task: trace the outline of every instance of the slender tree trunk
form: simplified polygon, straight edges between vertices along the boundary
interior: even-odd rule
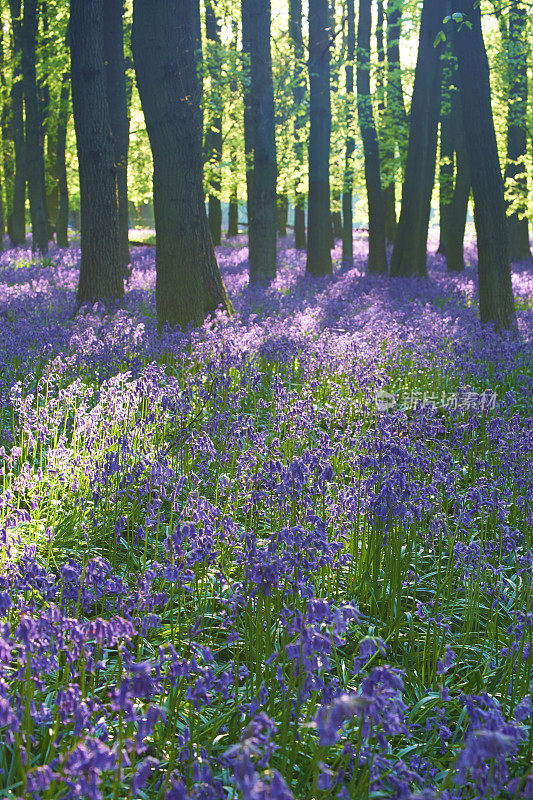
[[[198,55],[201,51],[201,33],[199,0],[160,0],[155,6],[152,0],[134,0],[132,44],[138,88],[152,150],[154,169],[153,183],[156,236],[156,300],[159,329],[163,328],[166,323],[184,328],[191,323],[200,325],[207,314],[214,312],[219,306],[231,310],[217,262],[209,230],[203,192],[203,123],[201,105],[202,88],[198,72]]]
[[[99,300],[107,302],[121,298],[123,294],[123,267],[120,257],[118,229],[118,210],[116,170],[107,94],[104,48],[104,0],[71,0],[70,7],[71,76],[72,98],[79,167],[81,213],[81,260],[77,299],[78,306]]]
[[[288,197],[286,193],[279,193],[277,196],[277,208],[276,212],[277,226],[277,232],[278,236],[286,237],[287,233],[288,213]]]
[[[46,197],[42,137],[42,118],[37,88],[36,69],[37,0],[25,0],[24,5],[22,33],[22,62],[23,86],[26,116],[26,157],[28,189],[32,227],[32,250],[46,253],[48,249],[48,217],[46,207]]]
[[[21,0],[9,0],[13,32],[14,67],[11,94],[12,118],[12,129],[15,157],[15,171],[10,229],[10,236],[12,245],[17,246],[25,243],[25,196],[26,174],[24,130],[24,112],[23,107],[24,101],[22,71],[22,33]]]
[[[220,86],[222,62],[220,56],[220,28],[216,15],[213,0],[206,0],[206,11],[205,16],[206,38],[210,45],[208,64],[208,70],[211,81],[211,89],[208,107],[210,111],[205,139],[205,157],[208,165],[209,175],[208,217],[211,236],[214,245],[220,245],[221,241],[222,217],[222,212],[220,195],[221,191],[221,170],[223,139],[222,132],[223,99]]]
[[[248,232],[251,282],[268,281],[276,276],[276,186],[277,172],[272,69],[270,45],[271,15],[271,0],[242,0],[243,50],[249,60],[249,84],[245,96],[244,132],[247,158]]]
[[[231,181],[227,236],[238,236],[238,214],[239,210],[238,197],[238,188],[239,172],[237,152],[237,148],[234,142],[232,142],[230,165],[231,177]],[[235,77],[235,70],[233,70],[233,75],[230,82],[230,92],[232,100],[230,102],[230,124],[234,125],[238,123],[233,114],[233,100],[239,88],[237,79]],[[232,22],[233,32],[231,43],[231,48],[234,59],[235,67],[237,63],[238,21],[235,17]]]
[[[446,7],[446,0],[424,0],[420,25],[419,44],[410,116],[410,127],[408,151],[402,195],[401,212],[391,262],[391,275],[404,276],[415,274],[423,276],[427,274],[427,239],[431,205],[431,198],[435,175],[437,140],[442,72],[442,42],[435,46],[435,38],[441,29]]]
[[[333,239],[334,241],[342,238],[343,234],[342,215],[340,210],[338,211],[331,211],[331,219]],[[341,203],[341,199],[340,195],[335,194],[332,201],[336,204]]]
[[[464,238],[470,190],[471,186],[463,123],[460,94],[458,90],[454,88],[450,95],[452,135],[455,146],[456,158],[456,167],[455,184],[453,188],[452,201],[449,207],[446,246],[447,268],[449,272],[459,272],[464,270]]]
[[[355,13],[354,0],[347,0],[346,6],[347,28],[345,77],[346,75],[346,124],[347,134],[345,154],[345,162],[343,196],[343,243],[342,260],[344,264],[353,265],[353,162],[355,147],[355,142],[352,129],[353,123],[353,109],[354,77],[353,63],[355,59]]]
[[[530,250],[527,211],[528,188],[525,161],[527,157],[527,124],[526,120],[528,89],[527,64],[528,54],[527,31],[527,12],[522,0],[511,0],[509,7],[508,50],[509,72],[509,88],[507,114],[507,161],[505,175],[507,190],[513,197],[507,205],[510,253],[511,259],[522,260],[529,258],[531,254]]]
[[[66,143],[68,123],[70,108],[70,72],[65,72],[62,78],[57,125],[56,144],[56,166],[58,189],[58,208],[56,229],[57,245],[63,248],[68,247],[68,226],[69,200],[66,161]]]
[[[230,197],[228,217],[228,227],[227,236],[234,236],[238,235],[238,203],[236,190],[233,190]]]
[[[327,0],[309,0],[309,59],[310,109],[309,163],[308,233],[307,240],[307,264],[306,269],[309,274],[320,276],[332,273],[329,168],[331,125],[330,77],[329,68],[330,63],[329,12]]]
[[[294,227],[295,249],[305,249],[306,245],[305,214],[305,195],[302,189],[304,166],[304,140],[305,118],[303,107],[306,91],[306,82],[303,68],[304,50],[302,24],[302,0],[289,0],[289,30],[293,48],[294,61],[293,80],[293,99],[295,111],[294,130],[294,148],[296,175],[294,191],[295,195]]]
[[[124,53],[123,16],[123,0],[104,0],[104,55],[106,67],[106,85],[110,124],[112,133],[116,175],[118,206],[119,256],[122,267],[127,274],[131,260],[129,245],[128,176],[129,128],[126,78]]]
[[[402,81],[400,57],[400,45],[402,16],[404,0],[388,0],[387,7],[387,110],[399,151],[402,170],[403,174],[406,165],[409,134],[409,122],[405,104]]]
[[[507,223],[505,210],[504,189],[498,154],[491,103],[491,93],[488,62],[482,33],[480,8],[473,0],[455,0],[456,12],[464,14],[472,27],[457,24],[454,29],[455,52],[458,60],[458,71],[465,135],[474,199],[478,254],[478,266],[481,322],[493,322],[498,328],[510,328],[516,325],[510,266]]]
[[[4,40],[2,26],[0,26],[0,83],[2,98],[2,107],[0,120],[2,141],[2,160],[4,180],[5,197],[4,216],[7,223],[8,235],[12,240],[12,226],[13,188],[14,171],[13,158],[11,100],[8,92],[5,71],[6,60],[4,50]]]
[[[381,184],[379,147],[372,106],[372,97],[370,91],[370,47],[371,25],[371,0],[360,0],[359,5],[358,36],[357,43],[358,54],[357,59],[357,105],[360,131],[363,145],[369,220],[369,255],[368,268],[370,273],[387,273],[387,264],[385,234],[385,211],[384,200]]]
[[[440,238],[438,252],[446,256],[447,251],[447,239],[449,232],[449,220],[453,194],[454,178],[454,145],[451,104],[452,82],[454,75],[454,60],[449,46],[447,46],[444,59],[441,101],[440,124],[440,152],[439,175],[439,216]]]
[[[385,75],[384,22],[384,0],[378,0],[377,11],[376,40],[378,60],[377,88],[379,124],[378,140],[379,144],[381,176],[383,190],[385,222],[385,233],[386,243],[393,244],[397,224],[396,215],[395,170],[395,149],[394,126],[386,104]]]
[[[4,168],[3,183],[3,187],[0,182],[0,250],[3,250],[3,238],[6,227],[6,210],[9,206],[10,200],[9,171],[5,170],[7,152],[5,147],[9,144],[5,141],[4,130],[7,134],[7,123],[9,115],[9,103],[6,91],[5,66],[3,32],[0,25],[0,98],[1,106],[0,115],[2,140],[1,138],[2,156],[1,161]]]
[[[56,156],[57,151],[56,138],[56,122],[52,117],[50,98],[50,66],[52,59],[49,24],[48,3],[44,0],[38,4],[42,23],[42,38],[39,44],[39,48],[41,67],[38,82],[38,94],[40,105],[41,133],[41,147],[44,172],[45,204],[49,241],[53,239],[56,228],[58,208],[58,190]]]

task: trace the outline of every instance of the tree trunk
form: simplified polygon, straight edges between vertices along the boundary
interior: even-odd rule
[[[331,211],[331,217],[332,229],[334,244],[336,240],[342,239],[343,234],[342,217],[340,209],[339,211]],[[341,201],[340,195],[335,195],[333,199],[335,203],[340,203]]]
[[[216,17],[213,0],[206,0],[205,23],[207,40],[209,44],[208,72],[211,80],[211,88],[208,105],[210,112],[205,139],[205,158],[208,166],[209,182],[208,215],[210,233],[214,245],[220,245],[221,241],[222,215],[220,194],[221,190],[221,170],[223,139],[222,132],[223,97],[220,86],[222,63],[220,51],[221,44],[219,23]]]
[[[453,195],[454,175],[454,147],[453,128],[451,114],[451,104],[452,82],[454,74],[454,62],[449,46],[447,46],[444,58],[441,101],[440,122],[440,152],[439,175],[439,218],[440,240],[437,252],[446,255],[450,213]]]
[[[385,238],[387,244],[392,244],[395,236],[397,222],[396,217],[395,168],[395,142],[391,115],[388,112],[385,101],[385,70],[384,27],[384,0],[378,0],[377,12],[376,41],[379,67],[378,72],[378,93],[379,134],[378,138],[380,157],[381,180],[383,187],[383,195],[385,222]]]
[[[453,188],[452,201],[449,207],[446,244],[447,268],[449,272],[459,272],[464,270],[464,238],[470,190],[470,178],[464,133],[460,93],[455,87],[450,94],[451,110],[451,115],[450,119],[452,128],[451,134],[454,142],[456,155],[456,167],[455,184]]]
[[[269,281],[276,276],[276,184],[277,174],[271,46],[270,36],[271,24],[271,0],[242,0],[243,50],[249,60],[249,82],[245,97],[244,129],[247,160],[248,231],[250,268],[250,282]]]
[[[511,259],[522,260],[529,258],[531,254],[530,250],[527,211],[528,188],[525,161],[527,157],[527,124],[526,120],[528,89],[527,64],[528,49],[527,38],[527,11],[521,0],[511,0],[509,7],[508,50],[509,74],[509,86],[507,116],[507,161],[505,175],[507,190],[511,197],[507,205],[510,253]]]
[[[118,229],[118,211],[115,160],[108,107],[104,50],[104,0],[71,0],[70,10],[71,77],[72,98],[79,167],[81,213],[81,260],[77,299],[78,307],[85,303],[98,301],[109,302],[123,297],[123,268],[120,257]]]
[[[106,67],[106,84],[109,118],[113,140],[113,145],[116,175],[118,207],[119,256],[122,267],[126,273],[131,261],[129,246],[129,216],[127,175],[128,171],[129,130],[127,93],[124,51],[123,18],[123,0],[104,0],[104,55]]]
[[[12,226],[13,184],[14,175],[13,158],[12,128],[11,107],[10,97],[7,91],[7,84],[5,72],[5,63],[3,33],[2,27],[0,25],[0,85],[3,100],[1,114],[2,158],[4,180],[5,198],[4,215],[8,230],[8,235],[12,240]]]
[[[9,227],[12,246],[24,245],[25,241],[25,196],[26,174],[24,128],[22,61],[22,35],[21,0],[9,0],[13,32],[13,43],[14,63],[13,78],[11,92],[12,118],[12,131],[15,155],[15,172],[13,192],[13,202]]]
[[[287,234],[288,210],[288,197],[286,193],[281,193],[277,195],[277,235],[284,238]]]
[[[68,247],[68,226],[69,200],[66,161],[66,141],[69,115],[70,111],[70,73],[66,72],[62,78],[57,125],[56,144],[56,166],[58,189],[58,208],[56,228],[57,246],[64,248]]]
[[[201,35],[199,0],[160,0],[155,6],[152,0],[134,0],[132,43],[137,82],[154,162],[153,189],[156,236],[156,297],[158,324],[161,330],[166,323],[185,328],[191,323],[198,325],[220,306],[230,312],[231,308],[218,267],[210,234],[204,200],[201,96],[202,90],[198,72],[198,55],[201,51]]]
[[[404,0],[388,0],[387,7],[387,111],[399,151],[402,170],[404,174],[407,157],[407,148],[409,136],[409,121],[405,106],[402,82],[400,56],[400,46],[402,15]]]
[[[39,50],[41,66],[38,82],[38,92],[40,107],[41,131],[41,146],[44,171],[45,207],[47,221],[48,241],[52,240],[56,230],[58,207],[58,190],[56,156],[57,150],[56,135],[57,131],[55,122],[52,118],[50,98],[50,67],[53,57],[50,38],[48,3],[43,0],[39,4],[39,9],[42,22],[42,38],[39,44]]]
[[[345,163],[342,205],[343,209],[343,239],[342,262],[351,266],[353,262],[353,160],[355,148],[355,142],[352,129],[353,123],[353,109],[354,75],[353,64],[355,57],[355,13],[354,0],[347,0],[346,7],[347,27],[345,76],[346,84],[346,126],[347,134],[345,154]]]
[[[427,274],[427,239],[431,205],[431,198],[435,175],[438,122],[439,118],[443,46],[441,42],[435,47],[435,38],[441,29],[446,7],[446,0],[424,0],[420,27],[418,52],[410,116],[410,128],[408,150],[402,194],[401,212],[391,262],[391,275],[396,276],[406,276],[416,274],[423,276]]]
[[[6,226],[6,208],[9,208],[11,191],[9,167],[10,165],[8,156],[9,141],[5,141],[8,134],[9,102],[6,91],[5,64],[4,53],[3,30],[0,25],[0,87],[1,109],[0,113],[1,127],[1,137],[2,155],[1,159],[4,167],[4,186],[0,186],[0,250],[3,250],[3,238]],[[8,170],[5,169],[7,163]]]
[[[455,51],[458,62],[458,73],[465,135],[474,199],[478,254],[478,266],[481,322],[492,322],[499,328],[510,328],[516,326],[516,320],[511,280],[507,222],[505,210],[504,189],[498,154],[491,103],[491,93],[488,62],[482,33],[480,8],[473,0],[455,0],[457,12],[462,13],[471,25],[451,23],[454,28]]]
[[[331,124],[330,77],[330,41],[329,34],[330,20],[327,0],[309,0],[309,59],[308,63],[310,91],[309,169],[307,260],[306,270],[310,274],[319,276],[332,274],[329,168]]]
[[[236,144],[232,141],[230,157],[230,165],[231,181],[227,236],[238,236],[238,215],[239,211],[238,196],[239,167],[238,162],[238,152]],[[234,99],[239,89],[239,83],[235,75],[236,70],[234,68],[230,82],[230,105],[229,109],[230,121],[230,127],[237,126],[238,122],[234,114]],[[232,30],[231,48],[234,66],[238,65],[237,64],[238,21],[235,17],[232,21]]]
[[[227,236],[234,236],[238,235],[238,207],[237,194],[235,190],[231,194],[229,205],[228,226]]]
[[[48,218],[46,204],[42,134],[42,119],[39,98],[37,89],[36,68],[37,1],[38,0],[25,0],[24,6],[22,32],[22,63],[23,87],[26,117],[26,158],[29,202],[32,227],[32,250],[46,253],[48,249]]]
[[[305,115],[303,111],[303,107],[306,91],[305,75],[303,70],[304,50],[302,26],[302,0],[289,0],[289,32],[292,43],[294,59],[293,82],[293,99],[295,111],[294,132],[294,150],[296,174],[295,187],[294,235],[296,249],[305,249],[306,245],[305,214],[305,195],[301,188],[304,177],[304,143]]]
[[[357,104],[359,124],[363,144],[365,177],[368,204],[369,226],[369,247],[368,268],[370,273],[387,273],[387,266],[385,235],[385,212],[384,199],[381,185],[379,147],[372,106],[372,97],[370,91],[370,47],[371,25],[371,0],[360,0],[357,41]]]

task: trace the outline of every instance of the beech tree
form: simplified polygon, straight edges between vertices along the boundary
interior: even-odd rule
[[[440,238],[438,252],[446,256],[447,249],[447,239],[449,231],[449,223],[453,194],[455,145],[453,133],[452,110],[452,84],[455,66],[451,52],[451,46],[449,42],[445,50],[442,83],[440,122],[440,152],[439,175],[439,218]]]
[[[507,42],[508,74],[509,79],[507,113],[507,157],[505,175],[509,197],[507,204],[510,254],[512,259],[521,260],[531,257],[527,213],[527,199],[528,195],[526,166],[528,133],[526,120],[528,91],[527,59],[528,55],[527,28],[527,9],[522,0],[509,0],[509,21]]]
[[[395,142],[391,117],[388,111],[386,101],[386,77],[384,36],[385,18],[384,0],[378,0],[377,10],[376,41],[378,60],[377,87],[379,127],[378,134],[379,154],[384,207],[385,229],[385,236],[387,244],[393,244],[396,228],[395,157]]]
[[[204,199],[201,93],[202,89],[198,72],[201,37],[199,0],[160,0],[155,4],[150,0],[134,0],[132,42],[137,83],[153,156],[153,192],[156,238],[156,300],[158,323],[160,330],[166,323],[184,328],[190,323],[201,324],[206,316],[221,306],[227,310],[231,309],[217,263],[209,229]]]
[[[401,212],[396,234],[390,268],[392,276],[427,275],[427,239],[431,205],[431,196],[434,183],[441,87],[443,43],[436,44],[437,34],[441,31],[446,9],[446,0],[424,0],[420,26],[418,51],[410,115],[409,140],[402,194]]]
[[[355,141],[352,129],[353,121],[353,107],[354,75],[353,64],[355,57],[355,15],[354,0],[347,0],[346,7],[347,36],[346,43],[346,124],[347,134],[345,150],[345,162],[343,196],[343,240],[342,255],[343,263],[353,264],[353,174],[354,170],[353,163],[355,148]]]
[[[25,243],[25,208],[26,186],[26,168],[24,126],[24,103],[22,69],[22,13],[21,0],[9,0],[13,37],[13,53],[14,65],[11,92],[11,125],[14,150],[15,169],[12,202],[12,206],[8,219],[8,230],[12,245],[17,246]]]
[[[449,272],[458,272],[464,270],[464,239],[466,222],[471,185],[470,174],[465,138],[460,93],[454,86],[450,94],[451,114],[450,118],[451,126],[451,135],[454,144],[455,158],[455,180],[451,188],[452,193],[450,206],[447,212],[446,229],[446,250],[447,268]]]
[[[409,119],[406,111],[402,80],[400,56],[400,46],[402,17],[404,0],[388,0],[386,12],[387,26],[386,42],[387,56],[387,118],[390,123],[398,147],[403,175],[405,168],[407,156],[407,148],[409,136]]]
[[[305,76],[303,72],[304,49],[302,23],[302,0],[289,0],[289,31],[293,48],[294,61],[293,82],[293,96],[295,116],[294,127],[294,155],[296,163],[296,171],[294,221],[295,249],[304,249],[306,245],[305,214],[305,195],[302,188],[304,153],[304,138],[305,119],[303,105],[306,92]]]
[[[44,158],[42,134],[42,120],[37,86],[36,69],[36,39],[38,19],[37,14],[37,0],[25,0],[24,5],[22,29],[22,70],[25,113],[26,151],[26,166],[32,228],[32,249],[44,253],[48,251],[49,232],[44,172]]]
[[[309,58],[308,63],[310,91],[310,127],[308,153],[309,187],[308,203],[307,272],[316,276],[331,274],[332,270],[331,247],[332,234],[330,212],[329,158],[330,154],[331,119],[330,78],[330,20],[327,0],[309,0]]]
[[[270,33],[271,29],[271,0],[242,0],[242,31],[243,51],[247,59],[248,72],[245,91],[244,134],[245,138],[250,272],[250,282],[272,280],[276,274],[276,186],[277,172],[273,88]]]
[[[58,189],[58,207],[56,229],[57,246],[62,247],[68,247],[68,228],[69,200],[66,159],[66,148],[67,130],[70,113],[70,72],[65,72],[62,77],[56,135],[56,170]]]
[[[131,262],[129,243],[129,218],[127,177],[128,173],[129,125],[128,115],[124,49],[123,22],[123,0],[104,0],[104,52],[106,71],[106,84],[110,126],[112,135],[117,187],[119,252],[121,264],[124,270]]]
[[[385,231],[385,210],[384,197],[381,185],[379,146],[372,105],[372,97],[370,91],[370,47],[371,25],[371,0],[360,0],[359,5],[358,35],[357,42],[358,53],[357,62],[357,104],[359,124],[363,143],[365,179],[368,203],[369,227],[369,249],[368,268],[370,273],[387,273],[387,265]]]
[[[77,299],[78,305],[99,300],[106,302],[117,300],[123,296],[123,272],[119,248],[117,187],[115,159],[108,104],[104,50],[104,0],[71,0],[70,9],[71,80],[74,121],[79,165],[81,220],[81,260]]]
[[[205,7],[205,24],[206,36],[210,49],[208,53],[207,65],[211,80],[211,89],[208,108],[210,109],[205,137],[205,158],[208,165],[209,175],[208,212],[209,227],[212,239],[214,245],[220,245],[221,241],[222,211],[220,196],[221,186],[221,168],[223,137],[222,132],[222,94],[220,90],[220,72],[221,68],[220,47],[221,43],[220,34],[220,25],[217,18],[213,0],[206,0]]]
[[[462,112],[474,202],[474,214],[477,238],[480,309],[481,322],[493,322],[498,328],[510,328],[516,326],[516,319],[511,279],[508,230],[504,194],[504,187],[498,153],[492,110],[489,68],[481,25],[481,12],[477,0],[453,0],[460,18],[459,23],[452,18],[448,23],[453,32],[455,53],[457,57]]]

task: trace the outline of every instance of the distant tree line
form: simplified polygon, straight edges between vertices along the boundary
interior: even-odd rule
[[[468,205],[472,197],[479,259],[480,319],[508,329],[516,323],[509,260],[530,258],[528,219],[528,168],[532,125],[528,114],[529,16],[532,4],[523,0],[424,0],[422,7],[411,0],[287,0],[287,32],[274,34],[269,0],[128,0],[3,0],[0,25],[2,166],[0,226],[15,246],[26,242],[26,196],[29,202],[33,249],[45,254],[53,237],[61,248],[68,245],[69,188],[68,167],[74,157],[68,146],[72,112],[79,179],[82,248],[77,303],[121,300],[131,267],[128,232],[128,164],[133,96],[140,98],[153,166],[153,200],[156,232],[157,308],[159,326],[198,324],[219,306],[231,310],[213,248],[223,239],[221,199],[229,199],[228,236],[238,233],[238,196],[245,175],[251,282],[269,282],[276,276],[276,237],[286,234],[289,200],[294,207],[294,247],[306,250],[308,275],[330,275],[335,238],[342,238],[343,261],[353,263],[353,196],[362,172],[368,207],[369,273],[394,276],[426,276],[428,229],[436,175],[439,189],[440,250],[452,274],[464,270],[463,246]],[[494,118],[494,75],[490,75],[481,13],[494,15],[500,43],[496,67],[499,97],[505,97],[505,120]],[[413,77],[399,62],[405,15],[409,14],[409,31],[418,31],[418,53]],[[506,130],[506,150],[502,154],[502,121]]]

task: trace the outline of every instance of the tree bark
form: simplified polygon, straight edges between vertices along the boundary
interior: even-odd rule
[[[330,20],[327,0],[309,0],[309,62],[310,106],[309,167],[308,226],[306,271],[311,275],[320,276],[332,274],[329,167],[331,124],[330,75],[330,38],[329,34]]]
[[[72,98],[79,167],[81,215],[81,260],[77,299],[78,307],[84,303],[97,301],[110,302],[123,296],[123,268],[121,263],[119,246],[117,188],[115,160],[108,105],[104,51],[104,0],[71,0],[70,10],[71,77]]]
[[[46,253],[48,249],[48,218],[46,206],[46,195],[44,175],[43,143],[42,138],[43,124],[37,87],[36,70],[37,0],[25,0],[24,5],[22,31],[22,67],[24,100],[26,116],[26,158],[28,190],[32,228],[32,250]]]
[[[3,250],[3,238],[6,226],[6,208],[8,208],[10,203],[10,175],[9,170],[10,164],[8,156],[9,141],[6,138],[8,134],[9,102],[6,91],[5,67],[3,30],[0,25],[0,89],[1,109],[0,113],[1,127],[1,139],[2,155],[1,160],[4,167],[4,186],[0,185],[0,250]]]
[[[305,75],[303,70],[304,50],[302,24],[302,0],[289,0],[289,31],[293,49],[294,62],[293,79],[293,99],[295,112],[294,131],[294,153],[296,166],[294,226],[295,249],[305,249],[306,245],[305,214],[305,195],[302,189],[304,166],[304,141],[305,115],[303,107],[306,91]]]
[[[447,45],[444,58],[441,101],[440,122],[440,152],[439,175],[439,218],[440,240],[437,252],[446,255],[450,213],[453,195],[454,179],[454,142],[451,104],[452,82],[454,74],[454,61],[449,47]]]
[[[347,137],[346,141],[343,195],[342,201],[343,209],[343,235],[342,258],[343,263],[353,265],[353,162],[355,147],[355,141],[352,130],[353,122],[353,109],[354,75],[353,64],[355,57],[355,13],[354,0],[347,0],[346,7],[347,36],[346,43],[346,65],[345,69],[346,91],[346,105],[345,109]]]
[[[277,226],[277,235],[284,238],[287,234],[288,212],[288,197],[286,193],[279,193],[277,196],[277,208],[276,212]]]
[[[123,0],[104,0],[104,55],[106,67],[106,84],[109,118],[113,140],[113,146],[116,175],[118,206],[119,255],[125,273],[131,262],[129,243],[128,168],[129,127],[123,28]]]
[[[228,227],[227,236],[234,236],[238,235],[238,206],[237,195],[235,191],[230,197],[228,217]]]
[[[65,72],[62,78],[57,124],[56,145],[56,167],[58,190],[58,208],[56,228],[57,246],[64,248],[68,247],[68,225],[69,201],[66,160],[66,143],[68,123],[70,111],[70,72]]]
[[[0,84],[3,100],[1,114],[2,158],[4,181],[5,196],[4,215],[4,225],[3,232],[7,221],[8,236],[12,239],[12,231],[11,227],[12,219],[13,191],[14,168],[13,161],[12,125],[11,110],[11,100],[7,90],[7,84],[5,72],[5,61],[3,31],[0,25]],[[2,238],[2,249],[3,247],[3,236]]]
[[[208,106],[210,111],[205,139],[205,158],[208,165],[209,180],[208,215],[210,233],[214,245],[221,245],[222,214],[220,194],[221,190],[221,169],[223,140],[222,131],[223,97],[220,89],[221,71],[222,64],[220,54],[221,41],[220,36],[220,27],[216,15],[213,0],[206,0],[205,22],[206,36],[210,46],[208,62],[208,70],[211,81],[211,89]]]
[[[475,221],[477,237],[480,308],[480,322],[492,322],[499,328],[510,328],[516,326],[516,320],[511,280],[508,234],[502,175],[500,168],[491,103],[491,93],[488,62],[482,33],[480,8],[474,5],[475,0],[454,0],[457,9],[471,25],[451,23],[454,27],[454,41],[461,95],[463,119],[475,208]]]
[[[371,0],[360,0],[357,41],[357,104],[359,124],[363,144],[365,177],[368,204],[369,226],[369,247],[368,268],[370,273],[387,273],[387,264],[385,234],[385,212],[384,199],[381,184],[379,146],[372,106],[372,97],[370,91],[370,47],[371,25]]]
[[[11,90],[12,122],[12,131],[15,155],[15,173],[13,191],[13,200],[10,223],[10,238],[13,246],[23,245],[25,241],[25,212],[26,174],[24,128],[24,105],[22,70],[22,33],[21,0],[9,0],[13,32],[13,43],[14,63],[13,78]]]
[[[156,241],[156,302],[159,329],[166,325],[186,327],[191,323],[198,325],[220,306],[229,312],[231,308],[218,267],[209,230],[203,192],[203,125],[201,105],[202,88],[198,72],[198,55],[201,51],[201,35],[199,0],[160,0],[155,4],[150,0],[134,0],[132,43],[137,82],[154,162],[153,188]]]
[[[531,257],[527,212],[528,187],[525,160],[527,156],[527,124],[526,120],[528,89],[527,62],[528,56],[527,31],[527,13],[525,5],[519,0],[510,0],[509,13],[508,42],[509,84],[507,114],[507,160],[505,173],[506,187],[510,196],[507,206],[510,253],[511,259],[523,260]]]
[[[397,222],[396,217],[395,166],[395,142],[391,115],[388,112],[385,100],[385,59],[384,36],[384,0],[378,0],[377,11],[376,40],[378,60],[378,93],[379,134],[378,138],[380,157],[381,180],[383,187],[383,195],[385,222],[385,238],[387,244],[392,244],[395,236]]]
[[[45,205],[48,233],[48,241],[52,240],[56,229],[58,209],[58,190],[56,156],[57,151],[56,136],[57,132],[56,120],[52,119],[50,89],[50,68],[52,61],[48,7],[46,0],[42,0],[39,5],[39,10],[42,23],[42,37],[39,43],[39,49],[41,66],[39,78],[37,84],[40,109],[41,129],[41,144],[44,173]]]
[[[238,236],[238,216],[239,212],[238,193],[239,170],[238,159],[238,152],[234,141],[232,142],[231,151],[230,166],[231,180],[227,236]],[[238,32],[238,21],[235,17],[232,21],[232,29],[231,50],[233,58],[233,70],[232,77],[230,81],[230,107],[229,111],[230,119],[230,126],[238,125],[233,109],[234,103],[233,101],[239,89],[239,83],[236,77]]]
[[[245,138],[248,209],[248,228],[250,271],[250,283],[272,280],[276,274],[276,186],[277,172],[270,32],[271,28],[271,0],[241,0],[243,50],[249,61],[249,80],[245,98],[244,128]]]
[[[431,198],[435,175],[436,154],[442,72],[442,42],[435,46],[435,38],[441,29],[446,7],[446,0],[424,0],[420,27],[418,52],[410,116],[410,126],[408,150],[402,194],[401,212],[391,262],[391,276],[408,276],[414,274],[425,276],[427,272],[427,239],[431,205]]]
[[[402,82],[400,56],[400,45],[402,16],[404,0],[388,0],[387,8],[387,110],[399,151],[402,170],[404,174],[407,157],[407,147],[409,136],[409,120],[406,110]]]
[[[335,240],[342,239],[343,234],[342,217],[341,210],[337,211],[331,211],[331,219],[333,240],[334,240],[333,244],[334,246]],[[334,195],[333,199],[335,203],[342,201],[339,195]]]
[[[447,268],[449,272],[459,272],[464,270],[464,238],[469,197],[471,186],[462,115],[460,92],[455,87],[450,94],[452,135],[455,147],[456,159],[456,173],[451,202],[448,214],[446,241],[446,248]]]

